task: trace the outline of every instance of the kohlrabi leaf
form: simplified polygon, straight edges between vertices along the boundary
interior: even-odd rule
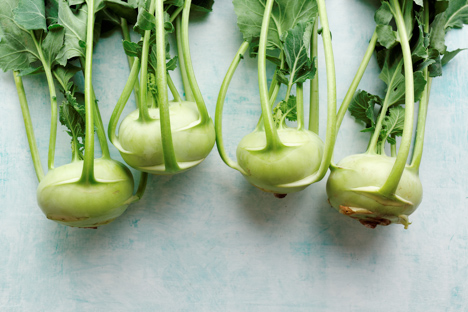
[[[281,37],[292,28],[299,23],[313,22],[318,14],[317,6],[315,1],[307,0],[298,0],[294,1],[286,0],[276,0],[271,15],[268,37],[268,48],[282,48],[282,44]],[[260,36],[262,21],[265,9],[266,0],[234,0],[233,3],[235,12],[237,16],[237,24],[243,34],[244,40],[251,41]]]
[[[126,2],[119,0],[104,0],[104,2],[107,8],[118,16],[126,19],[130,24],[134,24],[135,23],[137,19],[136,2]]]
[[[45,3],[45,9],[47,26],[49,26],[58,23],[58,0],[46,0]]]
[[[4,0],[0,6],[0,67],[3,71],[14,70],[25,70],[31,67],[31,64],[39,59],[38,52],[34,43],[31,37],[31,33],[26,29],[18,25],[14,20],[13,11],[17,7],[18,2],[14,0]]]
[[[13,10],[14,18],[15,22],[20,26],[25,29],[30,30],[37,30],[41,29],[45,31],[47,30],[47,26],[45,12],[45,0],[19,0],[17,7]],[[1,5],[4,5],[3,0]]]
[[[282,38],[283,44],[283,49],[287,66],[287,71],[293,84],[298,82],[302,83],[314,76],[315,70],[314,62],[309,58],[308,54],[313,27],[313,23],[299,23],[293,28],[286,32]]]
[[[467,49],[457,49],[452,51],[447,51],[445,52],[441,61],[441,65],[443,66],[447,64],[450,61],[459,53]]]
[[[404,130],[405,110],[402,106],[394,106],[389,109],[388,114],[384,119],[382,125],[382,129],[381,136],[379,137],[382,141],[387,140],[391,145],[396,143],[392,136],[402,136],[403,130]]]
[[[87,7],[84,3],[77,12],[71,10],[66,1],[62,0],[59,0],[59,19],[58,21],[60,25],[64,26],[65,30],[65,37],[63,46],[57,57],[58,64],[65,66],[68,60],[74,57],[85,57],[85,47],[79,42],[85,42],[86,38],[87,18]]]
[[[207,13],[212,11],[213,3],[214,5],[214,0],[194,0],[192,1],[191,10],[201,12],[205,12]]]
[[[388,2],[382,2],[382,4],[378,10],[376,12],[374,16],[374,19],[377,25],[388,25],[391,21],[393,18],[393,16],[391,8]]]
[[[45,62],[47,62],[51,68],[55,63],[56,58],[62,47],[64,42],[64,29],[61,27],[57,27],[49,31],[45,39],[44,40],[42,45]]]
[[[430,26],[431,27],[430,38],[430,46],[435,49],[441,54],[445,53],[446,48],[445,43],[445,31],[444,24],[445,26],[446,17],[444,13],[439,13],[434,19]]]
[[[71,87],[71,89],[63,92],[65,98],[60,106],[59,115],[59,119],[62,125],[63,125],[68,129],[67,132],[72,138],[72,149],[78,148],[78,153],[82,159],[84,149],[85,137],[85,112],[84,95],[80,93],[75,93],[74,91],[75,87]]]
[[[288,100],[286,101],[282,101],[279,103],[277,105],[273,110],[273,118],[277,126],[279,126],[284,119],[286,119],[290,121],[297,121],[297,101],[295,96],[290,96]]]
[[[468,0],[451,0],[445,13],[446,18],[445,25],[444,29],[453,28],[462,28],[464,24],[468,24]]]
[[[59,83],[62,87],[64,91],[67,90],[71,89],[70,82],[73,77],[77,72],[81,71],[81,67],[79,67],[75,66],[70,63],[66,63],[68,64],[64,67],[65,66],[56,66],[54,69],[53,73],[55,77]]]
[[[376,30],[378,41],[381,45],[388,49],[396,45],[397,43],[397,34],[390,25],[376,25]]]
[[[137,22],[134,27],[134,30],[142,35],[143,35],[146,30],[153,30],[155,27],[155,19],[153,15],[149,13],[146,9],[140,9],[139,12],[137,19]]]
[[[358,121],[364,122],[367,129],[371,129],[375,126],[375,122],[374,109],[376,104],[381,105],[382,100],[378,96],[374,95],[360,89],[355,95],[349,107],[349,110],[352,116]]]
[[[133,57],[141,58],[142,50],[142,42],[136,43],[125,40],[123,42],[123,47],[125,52],[128,56]]]

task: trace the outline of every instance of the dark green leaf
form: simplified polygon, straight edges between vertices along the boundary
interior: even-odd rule
[[[388,25],[391,21],[393,18],[393,16],[391,8],[388,2],[384,1],[386,2],[382,2],[382,4],[378,10],[376,12],[374,16],[374,19],[377,25]]]
[[[376,30],[378,38],[378,42],[383,46],[388,49],[396,45],[397,41],[397,35],[396,33],[391,26],[387,25],[377,25]]]
[[[458,49],[451,51],[447,51],[445,52],[441,61],[441,65],[443,66],[445,65],[454,58],[457,54],[466,49]]]
[[[444,27],[445,29],[452,28],[462,28],[464,24],[468,24],[468,0],[451,0],[446,11],[445,10],[446,18]]]
[[[45,12],[45,0],[18,0],[18,6],[14,10],[14,19],[17,24],[22,27],[28,30],[37,30],[41,29],[45,31],[47,30],[47,26]]]

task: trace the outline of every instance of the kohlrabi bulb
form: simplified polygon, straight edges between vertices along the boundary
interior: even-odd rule
[[[149,114],[153,120],[146,122],[139,121],[139,112],[137,110],[128,115],[122,122],[119,129],[119,138],[121,146],[129,153],[121,152],[123,158],[127,164],[136,169],[153,174],[172,174],[178,172],[165,172],[164,157],[161,137],[160,114],[159,109],[155,108],[149,108]],[[196,103],[184,101],[182,102],[169,102],[170,120],[174,150],[176,159],[181,170],[179,172],[186,170],[202,162],[208,155],[214,146],[215,140],[215,134],[214,125],[210,118],[209,123],[203,124],[200,123],[200,115],[197,108]]]
[[[287,127],[278,128],[278,134],[280,139],[284,146],[277,150],[266,150],[266,136],[264,131],[255,131],[249,134],[242,139],[237,148],[237,159],[240,166],[246,173],[245,178],[253,185],[265,191],[274,193],[278,197],[283,197],[289,193],[300,191],[306,188],[308,184],[305,185],[300,183],[296,186],[290,187],[282,187],[281,185],[298,182],[314,173],[319,169],[322,159],[324,145],[320,138],[313,132],[306,130],[299,130]]]
[[[358,220],[365,226],[374,228],[378,225],[388,225],[392,223],[404,224],[405,228],[409,225],[408,216],[414,212],[422,200],[422,185],[417,174],[406,167],[394,195],[384,196],[379,191],[386,181],[397,158],[379,155],[359,154],[346,157],[332,168],[327,184],[327,193],[330,204],[341,213]]]
[[[96,182],[84,183],[80,181],[84,161],[77,161],[51,170],[39,184],[37,191],[38,204],[48,219],[55,221],[62,224],[74,227],[94,228],[111,222],[125,211],[128,205],[128,200],[132,197],[134,185],[133,177],[128,168],[121,163],[110,159],[95,159],[94,164],[94,173]]]

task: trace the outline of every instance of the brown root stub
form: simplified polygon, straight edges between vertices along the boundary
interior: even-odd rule
[[[376,228],[377,225],[386,226],[387,226],[392,223],[390,220],[383,218],[368,218],[366,219],[360,219],[359,222],[365,226],[365,227],[373,229]]]
[[[339,206],[340,208],[340,213],[344,214],[345,215],[350,216],[356,213],[350,208],[351,207],[341,205]]]
[[[284,194],[274,193],[274,195],[276,198],[280,198],[281,199],[286,197],[287,195],[288,194]]]

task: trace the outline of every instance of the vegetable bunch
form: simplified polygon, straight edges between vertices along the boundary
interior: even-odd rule
[[[338,114],[338,124],[340,124],[348,107],[352,116],[365,125],[364,132],[370,133],[371,137],[365,153],[346,157],[337,164],[331,164],[331,173],[326,186],[330,204],[342,213],[358,220],[365,226],[373,228],[379,225],[398,223],[402,224],[407,228],[409,224],[408,216],[414,212],[422,200],[422,187],[419,177],[419,169],[422,157],[425,125],[432,79],[442,75],[442,67],[462,50],[447,51],[444,38],[449,29],[462,27],[467,21],[465,13],[468,7],[467,1],[391,0],[383,2],[375,14],[376,28],[365,56]],[[355,92],[361,78],[374,50],[381,70],[379,77],[387,86],[386,93],[382,96],[362,91]],[[415,112],[414,103],[419,101],[416,133],[411,162],[407,164],[412,142],[414,116]],[[397,137],[401,137],[398,148]]]
[[[273,193],[278,197],[284,197],[288,193],[300,191],[309,185],[322,179],[328,170],[333,150],[336,134],[336,93],[333,55],[330,34],[324,1],[297,0],[293,1],[281,0],[234,0],[233,4],[238,18],[238,25],[244,37],[244,42],[237,53],[225,78],[219,95],[216,111],[217,148],[226,165],[241,172],[248,181],[262,190]],[[222,111],[228,87],[238,65],[250,45],[251,55],[258,56],[258,73],[260,100],[262,115],[254,131],[242,139],[237,148],[237,162],[229,158],[224,149],[222,134]],[[316,50],[318,23],[319,16],[321,20],[327,70],[328,96],[328,121],[327,138],[325,146],[318,134],[318,88],[316,76]],[[312,90],[309,127],[305,129],[303,85],[307,80],[311,80]],[[277,66],[269,88],[267,84],[266,63],[267,59]],[[286,93],[283,99],[277,102],[281,85],[286,85]],[[286,119],[298,122],[296,127],[286,126]],[[296,95],[292,94],[294,86]],[[312,53],[308,53],[312,45]]]

